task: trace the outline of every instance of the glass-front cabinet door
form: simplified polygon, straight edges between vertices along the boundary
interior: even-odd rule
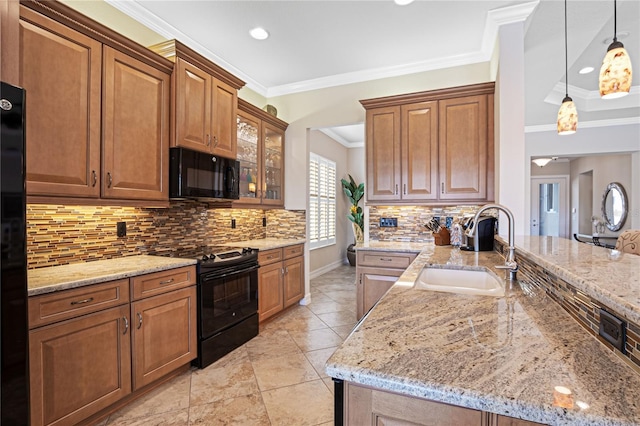
[[[284,177],[283,158],[284,132],[268,123],[263,122],[264,148],[264,159],[265,163],[263,181],[263,191],[262,196],[263,200],[263,204],[271,204],[280,205],[283,201],[283,188]]]
[[[260,203],[260,195],[259,191],[262,186],[261,180],[262,170],[261,160],[262,156],[260,139],[261,137],[261,121],[248,114],[243,113],[239,113],[237,117],[237,159],[240,163],[239,188],[240,198],[239,202],[256,203]]]

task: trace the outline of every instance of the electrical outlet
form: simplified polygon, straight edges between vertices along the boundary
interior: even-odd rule
[[[237,220],[233,219],[231,221],[231,228],[234,229],[236,228],[236,221]]]
[[[382,227],[397,227],[397,218],[380,218],[380,222],[379,226]]]
[[[117,237],[125,237],[127,232],[126,229],[126,222],[117,222]]]
[[[607,311],[600,309],[600,314],[599,335],[610,343],[621,352],[625,354],[626,323]]]

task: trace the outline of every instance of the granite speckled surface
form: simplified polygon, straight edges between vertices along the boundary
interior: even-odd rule
[[[140,275],[196,264],[196,260],[144,255],[140,255],[96,261],[57,266],[28,270],[28,295],[32,296],[94,284]]]
[[[248,247],[260,250],[267,250],[285,247],[293,245],[305,243],[307,239],[290,239],[268,238],[260,239],[245,240],[241,241],[222,244],[220,244],[224,246],[239,247]]]
[[[465,252],[446,247],[427,246],[384,297],[367,315],[327,362],[326,371],[330,376],[395,392],[547,424],[560,425],[628,425],[640,423],[640,376],[586,331],[540,289],[523,282],[511,282],[504,297],[462,295],[421,290],[415,287],[415,280],[426,264],[448,265],[462,269],[488,267],[501,277],[505,277],[506,272],[495,270],[493,266],[504,262],[496,252]],[[554,393],[558,385],[572,390],[571,398],[559,404]]]
[[[404,242],[382,241],[378,241],[370,240],[370,241],[358,244],[355,247],[356,250],[368,250],[373,249],[377,251],[409,252],[414,253],[420,253],[425,247],[432,246],[433,244],[418,242]]]

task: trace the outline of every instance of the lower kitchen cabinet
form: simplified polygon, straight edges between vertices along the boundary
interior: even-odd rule
[[[179,367],[189,362],[197,356],[197,335],[196,286],[173,291],[134,302],[131,306],[133,354],[133,390],[137,390],[169,373]]]
[[[260,267],[258,285],[259,320],[262,321],[280,312],[286,308],[295,304],[304,297],[304,243],[291,246],[259,252],[259,261]]]
[[[73,425],[117,401],[131,392],[131,364],[129,310],[128,304],[36,329],[31,331],[29,336],[31,425]]]
[[[372,250],[358,250],[356,264],[357,287],[356,304],[356,310],[358,319],[365,315],[392,286],[417,255],[416,253],[402,252],[392,252]]]
[[[344,382],[344,424],[362,426],[369,424],[373,426],[384,425],[447,426],[457,426],[461,425],[472,426],[535,426],[541,424],[449,404],[398,394],[377,389]]]

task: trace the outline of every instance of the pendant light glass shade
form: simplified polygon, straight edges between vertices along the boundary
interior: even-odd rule
[[[557,121],[557,130],[559,135],[568,135],[573,134],[577,131],[578,117],[578,113],[572,98],[568,97],[563,98],[563,102],[559,109]]]
[[[599,80],[599,88],[600,94],[603,99],[612,99],[626,96],[630,91],[632,80],[632,70],[630,58],[622,43],[617,41],[617,13],[616,0],[614,0],[614,32],[613,41],[608,48],[600,71]]]
[[[614,41],[609,47],[600,71],[599,84],[600,96],[604,99],[612,99],[622,97],[628,94],[631,88],[632,76],[632,68],[630,58],[622,43]]]

